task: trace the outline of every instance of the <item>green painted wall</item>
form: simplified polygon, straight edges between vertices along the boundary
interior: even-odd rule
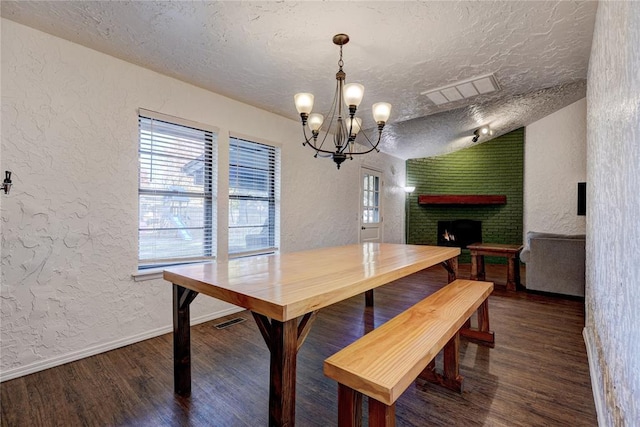
[[[510,133],[481,144],[452,153],[436,157],[408,160],[406,165],[407,185],[417,187],[408,202],[408,243],[436,245],[437,241],[437,221],[442,220],[469,219],[482,221],[482,234],[484,242],[511,244],[522,244],[523,226],[523,176],[524,154],[524,127]],[[499,194],[508,196],[506,205],[488,206],[428,206],[418,204],[418,196],[422,194],[459,194],[480,195]],[[486,263],[505,263],[504,258],[487,258]],[[464,250],[459,262],[470,262],[468,251]]]

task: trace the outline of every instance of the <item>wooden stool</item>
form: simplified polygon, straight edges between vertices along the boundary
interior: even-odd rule
[[[467,246],[471,254],[471,280],[485,280],[485,269],[484,256],[495,256],[506,257],[508,261],[507,281],[506,286],[507,290],[514,291],[521,285],[520,280],[520,276],[519,255],[524,246],[520,245],[503,244],[491,243],[475,243]]]

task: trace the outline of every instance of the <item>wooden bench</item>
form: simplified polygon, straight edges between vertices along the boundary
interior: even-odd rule
[[[461,391],[463,378],[459,375],[458,356],[460,330],[475,311],[482,307],[484,322],[481,333],[471,334],[478,340],[486,340],[489,345],[493,345],[493,333],[489,332],[487,299],[493,289],[493,283],[458,279],[423,300],[325,360],[324,365],[324,374],[338,382],[338,425],[342,427],[361,426],[362,416],[362,394],[369,396],[369,426],[395,426],[395,401],[417,377]],[[435,357],[444,348],[444,371],[442,375],[435,372]]]

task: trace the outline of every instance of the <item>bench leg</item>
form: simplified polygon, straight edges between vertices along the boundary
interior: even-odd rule
[[[522,288],[523,288],[521,281],[520,266],[519,254],[516,254],[515,257],[514,265],[515,275],[515,280],[516,290]]]
[[[485,271],[485,256],[483,255],[478,255],[477,258],[478,267],[477,268],[477,280],[485,280],[486,276]]]
[[[473,250],[470,250],[471,259],[471,263],[470,280],[478,280],[478,256],[477,251]]]
[[[436,372],[435,359],[431,360],[427,366],[418,376],[419,379],[436,384],[441,384],[438,380],[439,374]]]
[[[479,307],[477,312],[478,324],[478,329],[471,328],[468,320],[460,331],[460,335],[475,343],[493,348],[495,345],[495,337],[494,332],[490,330],[489,322],[488,299],[485,299]]]
[[[517,261],[514,255],[512,254],[507,257],[508,268],[507,275],[507,280],[506,289],[509,291],[516,291],[518,283],[516,281],[516,271]]]
[[[362,394],[355,390],[342,384],[338,384],[338,427],[362,427]]]
[[[444,386],[454,391],[462,393],[463,385],[463,378],[459,373],[459,333],[456,333],[452,339],[444,346],[443,372]]]
[[[478,322],[478,327],[479,331],[484,332],[489,332],[490,330],[489,320],[488,303],[488,299],[485,299],[479,307],[477,312]]]
[[[431,361],[418,377],[425,381],[437,384],[451,390],[461,393],[463,389],[463,378],[459,373],[459,333],[456,333],[444,347],[443,360],[443,374],[437,373],[435,369],[435,360]]]
[[[383,403],[369,397],[369,427],[395,427],[395,403],[389,406]]]

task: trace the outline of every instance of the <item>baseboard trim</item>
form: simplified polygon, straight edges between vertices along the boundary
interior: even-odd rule
[[[90,347],[82,350],[72,352],[12,369],[6,370],[0,372],[0,382],[6,381],[58,366],[108,351],[112,350],[162,335],[173,331],[173,325],[168,325],[128,337]],[[205,315],[196,317],[191,319],[192,326],[242,311],[245,309],[238,307],[232,307]]]
[[[606,427],[604,401],[602,398],[601,392],[602,388],[598,378],[601,378],[600,372],[597,368],[598,364],[597,353],[597,349],[595,346],[595,340],[592,332],[590,328],[586,327],[583,330],[583,336],[586,348],[590,374],[593,395],[598,423],[599,427]]]

